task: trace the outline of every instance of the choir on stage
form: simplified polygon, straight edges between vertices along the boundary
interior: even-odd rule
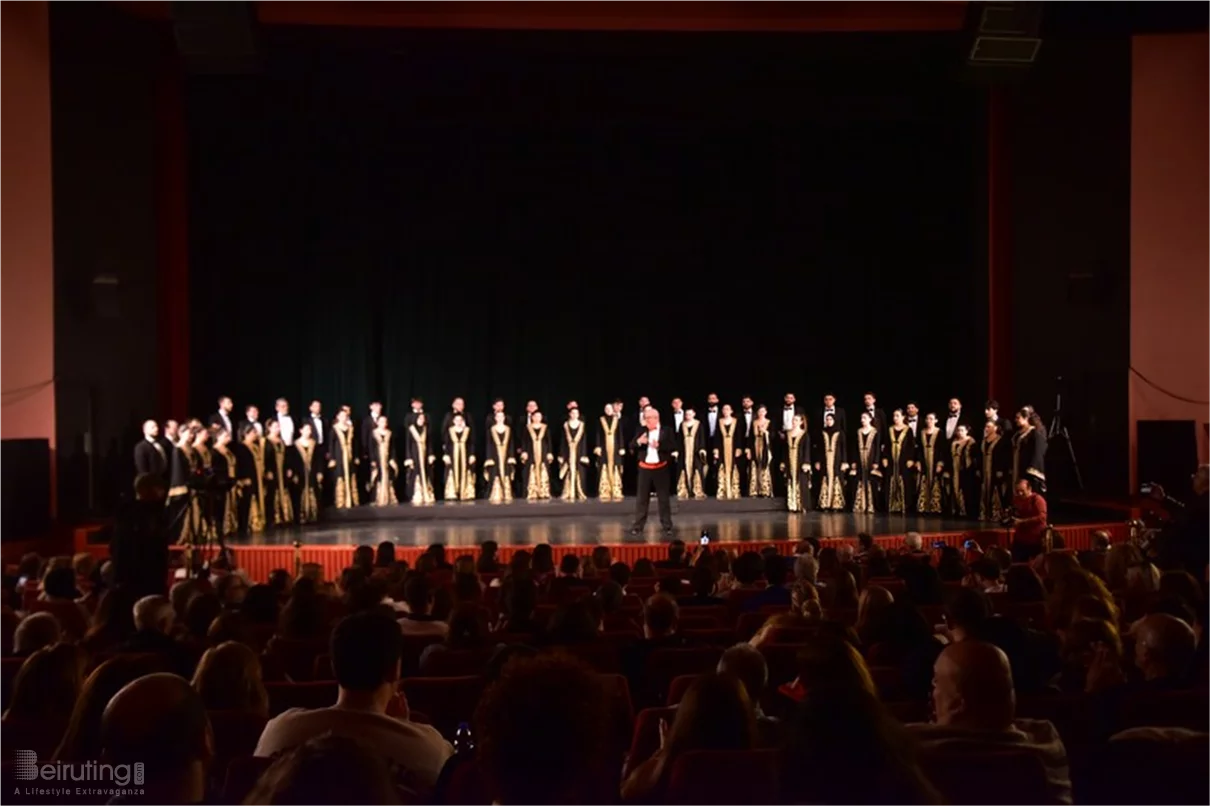
[[[377,401],[358,425],[348,405],[326,420],[318,400],[296,422],[285,399],[277,400],[273,416],[262,423],[257,406],[247,406],[243,419],[235,419],[232,400],[224,396],[208,422],[147,421],[135,455],[136,472],[162,477],[168,490],[169,514],[182,542],[315,522],[322,507],[425,505],[444,502],[582,501],[592,497],[604,502],[622,502],[624,480],[634,473],[636,425],[650,401],[640,397],[636,419],[625,417],[620,399],[605,404],[599,416],[584,418],[576,401],[568,402],[562,423],[547,422],[535,400],[516,425],[497,399],[479,434],[459,397],[435,426],[417,397],[397,434]],[[1011,423],[1001,418],[995,401],[986,403],[981,430],[973,427],[955,397],[943,419],[910,403],[887,418],[872,394],[866,394],[852,431],[834,396],[826,394],[815,418],[788,393],[778,414],[744,396],[738,412],[712,394],[700,414],[674,398],[669,419],[677,438],[670,492],[680,500],[784,497],[788,511],[915,514],[997,522],[1007,513],[1011,488],[1021,477],[1044,489],[1045,428],[1031,406],[1019,410]]]

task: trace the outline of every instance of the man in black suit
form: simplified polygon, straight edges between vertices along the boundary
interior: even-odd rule
[[[484,429],[485,436],[495,424],[495,412],[505,412],[505,403],[503,398],[494,398],[491,409],[485,420]],[[511,427],[512,423],[511,417],[506,412],[504,423]]]
[[[444,416],[442,423],[441,436],[443,438],[453,424],[454,417],[458,414],[462,414],[467,428],[471,428],[470,418],[465,410],[465,402],[463,397],[455,397],[451,403],[451,408]]]
[[[630,449],[638,460],[636,511],[631,534],[638,535],[642,533],[648,517],[649,499],[653,489],[657,497],[660,520],[666,538],[671,538],[673,534],[670,497],[669,466],[678,455],[674,434],[670,428],[660,425],[660,416],[657,410],[649,406],[644,412],[644,424],[630,444]]]
[[[368,488],[373,470],[371,459],[377,455],[374,446],[374,432],[377,427],[377,422],[383,411],[383,406],[380,401],[376,400],[370,403],[369,412],[362,420],[357,437],[360,462],[358,468],[361,488],[363,492]]]
[[[168,419],[164,423],[162,432],[156,439],[166,457],[166,461],[170,461],[179,440],[179,423],[175,420]]]
[[[308,415],[304,422],[310,424],[312,428],[314,438],[318,446],[320,446],[326,454],[326,450],[329,434],[325,423],[322,416],[322,403],[318,400],[312,400],[309,406]]]
[[[224,395],[218,399],[218,411],[209,417],[208,424],[211,428],[217,427],[221,428],[234,438],[235,434],[231,414],[233,410],[233,402],[230,397]]]
[[[863,397],[863,410],[871,415],[872,421],[871,423],[880,434],[885,434],[887,426],[887,422],[885,412],[876,405],[876,396],[871,392],[866,392]]]
[[[780,439],[784,442],[786,434],[794,428],[793,420],[796,415],[802,415],[806,420],[804,408],[796,403],[796,396],[792,393],[786,393],[784,397],[783,408],[780,415],[770,418],[775,420],[773,427],[777,429]]]
[[[920,430],[923,429],[925,424],[919,414],[919,409],[916,401],[909,401],[906,405],[906,412],[905,423],[911,429],[914,438],[917,438]]]
[[[816,429],[817,431],[824,426],[824,418],[828,413],[833,415],[834,423],[838,430],[843,434],[847,434],[847,427],[845,410],[836,405],[836,397],[832,394],[828,393],[823,396],[823,408]]]
[[[970,424],[962,413],[961,401],[955,397],[949,400],[947,417],[941,425],[947,445],[952,442],[955,437],[957,425],[966,425],[969,433],[970,429]]]
[[[168,455],[158,439],[159,429],[158,424],[153,420],[146,420],[143,425],[144,439],[135,447],[134,456],[136,475],[150,475],[165,480],[168,466]]]

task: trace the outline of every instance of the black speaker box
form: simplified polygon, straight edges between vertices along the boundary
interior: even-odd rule
[[[51,480],[49,439],[38,439],[4,439],[0,445],[0,497],[3,509],[0,515],[1,540],[15,540],[48,536],[51,520]]]
[[[1140,420],[1137,424],[1137,478],[1140,484],[1155,482],[1163,485],[1167,493],[1179,499],[1188,497],[1190,490],[1190,477],[1195,471],[1198,465],[1196,425],[1193,420]]]

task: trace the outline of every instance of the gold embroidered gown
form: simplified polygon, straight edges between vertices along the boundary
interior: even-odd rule
[[[739,462],[741,457],[735,455],[738,450],[742,456],[743,444],[742,432],[739,427],[740,421],[734,418],[728,423],[721,419],[717,422],[714,444],[714,454],[718,464],[717,495],[718,500],[735,500],[740,498]]]
[[[786,436],[786,461],[780,466],[786,478],[786,501],[788,512],[802,512],[811,509],[811,480],[809,441],[804,430],[789,431]]]
[[[586,440],[584,439],[587,429],[582,420],[578,421],[574,429],[570,420],[563,425],[559,460],[560,468],[559,472],[562,483],[562,499],[566,501],[578,501],[586,499],[583,481],[584,473],[589,465],[589,460]]]
[[[527,500],[547,500],[551,497],[549,465],[554,460],[551,452],[549,430],[546,423],[535,424],[530,422],[526,427],[519,458],[522,474],[522,481]]]
[[[707,456],[705,430],[700,420],[683,422],[680,431],[681,453],[678,477],[677,494],[678,499],[683,500],[691,498],[700,500],[706,498],[703,486],[707,465]]]
[[[287,471],[288,467],[285,442],[279,438],[266,437],[264,441],[265,484],[266,502],[266,515],[272,514],[272,525],[276,527],[293,522],[293,507],[288,482]]]
[[[221,514],[220,509],[219,493],[206,490],[195,495],[192,502],[191,527],[194,532],[194,540],[199,543],[211,541],[216,535],[215,528]],[[195,445],[193,449],[195,470],[207,479],[213,475],[212,451],[204,445]]]
[[[944,445],[943,431],[938,429],[931,434],[924,430],[920,432],[918,439],[918,459],[919,463],[917,509],[918,514],[942,514],[942,480],[935,467],[943,460]]]
[[[336,508],[351,508],[359,505],[359,496],[356,466],[358,462],[355,446],[355,436],[353,427],[348,425],[343,428],[337,423],[331,430],[332,437],[328,465],[335,480],[334,499]]]
[[[318,519],[319,499],[322,472],[322,467],[316,456],[316,444],[313,439],[309,443],[299,439],[294,442],[292,455],[294,474],[294,483],[298,493],[296,509],[297,521],[301,524],[315,523]]]
[[[432,469],[436,459],[429,449],[427,426],[419,427],[413,423],[408,428],[408,438],[405,453],[405,467],[406,471],[405,488],[405,495],[413,505],[431,505],[436,501],[432,480]]]
[[[850,470],[854,479],[853,512],[868,514],[876,512],[881,480],[881,456],[880,435],[878,429],[871,426],[868,431],[857,430],[857,457]]]
[[[977,463],[974,453],[976,441],[968,436],[962,441],[956,437],[950,444],[950,454],[947,460],[949,509],[951,516],[958,518],[964,518],[970,515],[977,496],[972,483],[975,478]]]
[[[846,460],[846,446],[842,433],[834,426],[830,428],[825,427],[821,433],[821,446],[823,450],[823,459],[816,463],[816,468],[820,473],[820,489],[817,508],[828,511],[842,511],[845,507],[845,499],[843,477],[848,468]]]
[[[169,487],[167,499],[167,515],[170,523],[174,523],[173,529],[177,532],[177,543],[182,544],[192,543],[195,530],[193,507],[191,503],[189,484],[194,474],[195,457],[191,448],[175,445],[172,450],[169,471]]]
[[[892,426],[888,431],[888,437],[884,450],[883,464],[886,472],[887,511],[891,514],[906,514],[909,510],[909,502],[914,503],[912,496],[911,473],[915,460],[915,438],[910,428],[906,425],[901,427]]]
[[[484,478],[488,487],[488,501],[493,504],[508,503],[513,500],[512,483],[516,465],[516,461],[511,427],[505,424],[494,424],[488,429],[487,456],[484,462]]]
[[[1046,433],[1033,426],[1027,426],[1013,433],[1012,440],[1013,453],[1012,458],[1012,483],[1014,488],[1021,478],[1028,477],[1038,490],[1044,489],[1045,482],[1044,461],[1047,444]]]
[[[460,432],[456,426],[449,426],[444,436],[443,462],[446,466],[446,474],[444,499],[448,501],[473,501],[475,497],[475,479],[473,470],[475,462],[474,448],[470,441],[470,429],[464,427]]]
[[[754,419],[752,427],[751,464],[749,476],[749,488],[748,493],[750,497],[771,497],[773,493],[772,486],[771,463],[772,459],[771,442],[771,433],[769,429],[769,422],[762,423]]]
[[[374,506],[390,506],[398,503],[395,491],[395,484],[398,474],[398,467],[393,436],[393,432],[376,428],[371,434],[371,447],[374,453],[374,466],[371,473],[371,489]]]
[[[598,496],[600,501],[623,501],[622,482],[622,459],[625,454],[619,420],[615,417],[600,416],[597,434],[597,442],[593,452],[599,463]]]
[[[266,528],[265,508],[266,501],[264,484],[265,460],[263,444],[259,438],[241,443],[243,449],[239,457],[240,515],[241,531],[249,533],[260,533]]]
[[[985,437],[981,445],[980,494],[979,519],[985,521],[1001,521],[1004,512],[1005,485],[1008,471],[1007,440],[998,433],[989,439]]]
[[[237,533],[239,529],[239,511],[240,489],[237,483],[237,462],[235,454],[226,446],[215,446],[212,452],[212,461],[216,478],[220,479],[226,486],[220,506],[220,512],[215,514],[220,536],[229,536]]]

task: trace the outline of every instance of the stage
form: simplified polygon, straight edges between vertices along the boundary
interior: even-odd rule
[[[483,502],[378,508],[374,507],[324,511],[324,523],[278,530],[231,541],[239,563],[255,580],[263,580],[276,567],[293,571],[303,563],[321,563],[330,579],[349,563],[353,546],[395,542],[398,558],[412,562],[431,543],[444,543],[452,556],[475,552],[484,541],[497,541],[503,560],[515,551],[545,542],[553,546],[556,558],[566,553],[588,554],[593,546],[609,546],[614,559],[630,563],[644,556],[662,558],[666,541],[659,526],[656,503],[652,501],[646,531],[637,537],[628,534],[634,511],[634,498],[619,502],[517,502],[496,506]],[[927,547],[938,541],[957,546],[970,537],[984,545],[1008,542],[1007,532],[992,524],[933,517],[786,512],[782,499],[741,499],[737,501],[677,501],[673,516],[675,537],[694,544],[705,531],[714,545],[740,552],[772,545],[789,554],[799,540],[814,536],[826,545],[838,545],[866,532],[887,549],[900,546],[907,531],[921,532]],[[1083,511],[1080,518],[1051,518],[1070,549],[1088,548],[1093,530],[1108,529],[1115,541],[1126,537],[1125,519],[1115,519],[1115,512],[1091,519]]]

